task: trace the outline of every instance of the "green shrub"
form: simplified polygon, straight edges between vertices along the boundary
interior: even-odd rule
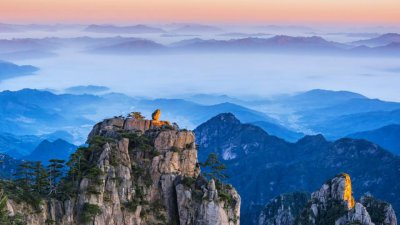
[[[89,141],[89,146],[86,150],[89,152],[87,153],[99,152],[102,150],[103,146],[107,143],[111,143],[115,142],[115,140],[111,138],[109,138],[102,136],[93,136]]]
[[[111,154],[110,157],[109,162],[111,166],[115,167],[119,165],[120,164],[120,160],[119,159],[116,155],[117,154]]]
[[[51,225],[56,224],[56,221],[55,221],[51,219],[46,219],[45,224],[47,225]]]
[[[185,145],[186,150],[187,149],[191,149],[191,148],[193,144],[194,143],[189,143]]]
[[[89,179],[95,184],[99,185],[103,183],[102,182],[99,178],[99,176],[103,174],[102,170],[101,169],[96,166],[98,165],[93,165],[93,166],[89,168],[86,172],[84,176],[85,177]]]
[[[170,150],[173,152],[179,152],[179,148],[175,147],[177,146],[172,146]]]
[[[190,187],[195,183],[195,179],[191,177],[183,177],[182,181],[182,185],[183,184],[188,187]]]
[[[223,189],[219,191],[218,194],[220,200],[226,203],[226,206],[230,206],[231,208],[235,208],[234,207],[236,203],[235,199],[233,199],[232,195],[224,189]]]
[[[93,204],[87,203],[85,203],[82,208],[81,217],[81,222],[84,224],[86,224],[92,221],[93,221],[94,217],[102,212],[99,206]]]
[[[203,192],[200,190],[192,190],[192,195],[193,199],[197,201],[198,202],[202,200],[203,198]]]
[[[131,212],[135,212],[137,208],[140,204],[140,200],[139,202],[135,197],[135,199],[131,199],[133,200],[127,202],[123,204],[124,208]]]
[[[97,190],[96,186],[92,185],[91,185],[87,187],[87,193],[95,195],[99,195],[101,193]]]

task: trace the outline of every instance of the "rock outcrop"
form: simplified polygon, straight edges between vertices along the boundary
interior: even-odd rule
[[[201,175],[198,161],[194,135],[191,131],[181,130],[171,126],[167,123],[154,123],[158,120],[116,117],[104,121],[95,125],[88,138],[89,147],[78,150],[76,154],[80,153],[84,160],[85,170],[80,172],[81,176],[75,183],[71,177],[77,175],[70,171],[65,183],[73,188],[71,195],[68,199],[46,199],[41,205],[39,210],[35,210],[27,203],[9,200],[7,207],[12,216],[18,214],[23,216],[29,225],[40,225],[50,223],[65,225],[85,224],[106,225],[140,225],[161,224],[202,225],[239,225],[240,209],[240,198],[235,189],[230,186],[214,180],[208,180]],[[83,165],[80,160],[79,167]]]
[[[262,211],[259,217],[258,222],[259,225],[285,225],[294,224],[297,217],[301,212],[309,200],[311,194],[302,192],[296,192],[294,193],[283,194],[271,200],[265,207]]]
[[[390,204],[376,199],[369,195],[365,196],[361,199],[361,203],[355,201],[353,197],[352,190],[351,180],[349,175],[344,173],[336,176],[324,184],[319,190],[312,193],[310,200],[308,194],[304,193],[292,193],[279,196],[270,201],[261,212],[258,223],[260,225],[344,225],[350,224],[369,225],[397,225],[396,216],[392,207]]]
[[[368,194],[369,195],[365,195],[361,198],[360,203],[365,206],[370,215],[372,220],[375,224],[376,225],[397,225],[397,220],[395,212],[391,205],[389,203],[379,200]]]
[[[310,201],[301,214],[299,218],[296,222],[296,224],[333,224],[337,225],[354,224],[373,225],[369,214],[364,206],[360,203],[356,203],[353,197],[352,192],[351,180],[349,174],[340,174],[327,182],[316,192],[312,193]]]

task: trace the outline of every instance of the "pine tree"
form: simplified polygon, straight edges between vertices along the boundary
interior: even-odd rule
[[[219,180],[222,181],[228,178],[228,175],[225,173],[226,167],[223,163],[220,162],[216,154],[215,153],[211,153],[208,157],[204,163],[200,163],[200,166],[203,167],[203,175],[207,177],[209,179],[213,179],[217,181]]]
[[[137,120],[142,120],[146,118],[139,112],[132,112],[128,114],[128,118],[129,117],[133,118]]]
[[[31,162],[27,161],[20,164],[17,169],[17,173],[15,174],[16,178],[16,184],[25,191],[29,191],[27,192],[33,191],[32,189],[34,182],[34,178],[35,174],[34,169],[35,167],[33,162]]]
[[[58,192],[58,183],[63,174],[64,163],[65,161],[66,160],[52,159],[48,161],[50,162],[50,163],[47,168],[48,168],[49,184],[49,195],[56,195]]]
[[[82,171],[84,171],[87,167],[87,161],[84,153],[87,148],[83,147],[81,147],[77,149],[75,153],[71,154],[70,158],[66,165],[69,167],[68,176],[70,180],[74,183],[82,178]]]
[[[33,170],[34,176],[33,174],[34,179],[34,183],[32,188],[34,191],[42,196],[46,195],[48,193],[49,185],[49,176],[46,170],[40,161],[33,163]]]
[[[0,224],[7,224],[8,220],[7,201],[7,197],[4,193],[3,190],[0,190]]]

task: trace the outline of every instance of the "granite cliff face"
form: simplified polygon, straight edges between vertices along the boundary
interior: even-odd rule
[[[355,202],[352,193],[352,187],[350,177],[348,174],[340,174],[327,182],[317,191],[311,194],[311,199],[296,222],[296,224],[333,224],[337,225],[356,224],[371,225],[375,224],[371,220],[370,216],[365,207],[361,204]]]
[[[397,225],[395,212],[390,204],[376,199],[369,195],[362,197],[360,202],[356,202],[353,197],[351,180],[349,175],[344,173],[336,176],[325,183],[321,188],[310,195],[305,193],[291,193],[282,195],[275,198],[268,203],[262,211],[259,217],[258,224],[261,225],[326,225],[330,224],[339,225],[357,224],[362,225]]]
[[[39,210],[33,208],[28,204],[10,199],[7,205],[11,215],[22,215],[29,225],[40,225],[50,223],[65,225],[84,224],[109,225],[175,224],[188,225],[239,225],[240,209],[240,197],[232,187],[213,180],[208,180],[201,175],[198,161],[194,135],[191,131],[181,130],[161,121],[117,117],[111,119],[107,119],[95,125],[88,139],[89,147],[78,149],[76,155],[86,160],[84,165],[80,160],[78,166],[86,167],[77,173],[70,171],[64,185],[72,189],[71,195],[62,199],[51,199],[43,200]]]

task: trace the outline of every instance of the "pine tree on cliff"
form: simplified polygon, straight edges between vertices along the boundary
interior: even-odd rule
[[[200,165],[203,169],[203,175],[209,179],[213,179],[217,181],[222,181],[227,179],[228,175],[225,173],[226,167],[223,163],[220,162],[216,154],[214,153],[210,153],[208,157],[204,163],[200,163]]]
[[[40,161],[33,163],[33,174],[34,182],[32,185],[32,189],[36,191],[35,192],[43,196],[44,195],[48,194],[49,184],[49,176],[46,170]]]
[[[69,180],[70,178],[72,182],[74,184],[76,184],[74,183],[82,178],[82,173],[83,169],[87,167],[87,161],[84,156],[84,151],[87,149],[83,147],[81,147],[77,149],[75,153],[71,154],[69,161],[68,160],[67,165],[70,169],[68,173]]]
[[[49,160],[50,164],[48,165],[49,181],[49,195],[53,195],[58,193],[58,183],[63,174],[63,173],[62,169],[64,168],[64,164],[65,160],[53,159]]]
[[[8,218],[7,203],[7,197],[4,193],[3,190],[0,190],[0,224],[4,224]]]
[[[31,162],[27,161],[20,164],[17,169],[17,173],[15,174],[16,178],[16,184],[21,188],[26,191],[32,191],[32,189],[34,181],[34,176],[35,174],[34,169],[35,167],[33,162]]]

